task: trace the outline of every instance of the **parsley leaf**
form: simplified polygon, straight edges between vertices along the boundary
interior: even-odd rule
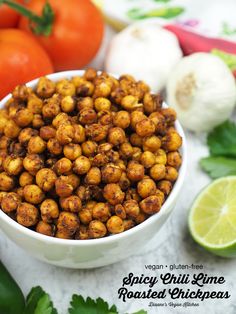
[[[207,140],[207,143],[209,147],[211,155],[215,156],[219,156],[236,157],[236,124],[230,121],[227,121],[216,127],[213,131],[209,133]]]
[[[118,312],[116,307],[114,304],[110,309],[108,303],[103,300],[100,298],[94,300],[89,297],[88,296],[86,300],[80,295],[73,295],[72,297],[72,301],[70,302],[71,306],[71,308],[69,308],[69,314],[118,314]]]
[[[223,157],[208,157],[201,159],[200,164],[203,170],[205,170],[209,175],[211,177],[214,179],[225,176],[234,175],[236,175],[236,160],[234,159]]]

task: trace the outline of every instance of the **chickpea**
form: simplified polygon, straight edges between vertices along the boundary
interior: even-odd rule
[[[39,221],[37,225],[36,226],[36,232],[49,236],[53,236],[54,232],[53,231],[53,227],[49,224],[43,221]]]
[[[162,108],[160,112],[161,112],[161,113],[165,118],[167,125],[170,126],[174,125],[174,123],[176,120],[177,116],[175,110],[172,108]]]
[[[160,164],[166,165],[167,161],[167,157],[166,153],[163,149],[159,149],[156,153],[155,151],[156,161],[157,162],[155,163]]]
[[[151,168],[155,163],[156,158],[154,154],[153,153],[149,151],[144,151],[146,152],[143,152],[140,158],[140,161],[142,165],[146,168]]]
[[[34,176],[32,175],[28,172],[22,172],[19,178],[19,183],[21,187],[23,187],[27,185],[33,184],[34,180]]]
[[[55,167],[55,169],[58,175],[64,174],[68,174],[71,171],[72,167],[72,162],[67,158],[64,157],[60,159],[56,162]]]
[[[177,180],[178,176],[178,172],[174,167],[168,166],[166,168],[165,180],[168,180],[172,182]]]
[[[97,167],[91,167],[87,173],[84,180],[87,185],[99,185],[101,182],[101,172],[99,168]]]
[[[139,194],[143,199],[151,195],[154,195],[156,191],[156,186],[155,182],[151,179],[147,178],[145,178],[138,182],[137,187],[137,191]]]
[[[102,168],[101,174],[102,176],[102,181],[106,183],[115,183],[119,182],[120,179],[122,174],[122,171],[120,167],[112,163],[110,163],[106,165]]]
[[[130,181],[127,176],[125,172],[123,172],[121,176],[119,181],[119,185],[123,191],[127,190],[130,186],[131,185]]]
[[[74,131],[74,126],[67,124],[69,125],[59,125],[59,126],[56,132],[56,138],[61,145],[65,145],[71,143],[73,141],[74,135],[75,129]]]
[[[134,218],[138,216],[140,212],[140,209],[137,201],[132,199],[130,200],[125,201],[123,205],[127,216],[130,218]]]
[[[107,82],[109,81],[105,81],[103,82],[99,83],[101,84],[96,84],[95,87],[93,96],[96,98],[99,97],[108,97],[110,95],[111,91],[111,87],[109,83]]]
[[[107,154],[107,156],[110,162],[116,162],[121,159],[120,158],[119,152],[112,150],[110,150]]]
[[[61,101],[61,107],[62,111],[68,113],[72,112],[75,108],[75,103],[74,99],[70,96],[65,96]]]
[[[95,99],[94,104],[96,110],[99,111],[106,110],[110,110],[111,106],[111,103],[109,99],[103,97],[99,97]]]
[[[85,96],[90,96],[92,95],[94,91],[94,87],[93,83],[92,83],[88,81],[85,81],[77,87],[76,92],[78,96],[87,97]]]
[[[89,69],[86,69],[83,75],[83,77],[86,79],[84,80],[92,81],[97,77],[97,73],[95,69],[91,68],[87,68]]]
[[[83,155],[85,155],[87,157],[95,156],[93,155],[95,154],[97,150],[97,146],[98,146],[96,142],[88,140],[88,141],[85,142],[81,144]]]
[[[115,210],[114,208],[115,214],[115,215],[122,219],[122,220],[126,219],[126,212],[124,206],[120,204],[116,204],[118,205],[115,205]]]
[[[72,185],[73,189],[75,189],[79,186],[80,182],[80,179],[76,174],[72,173],[73,174],[69,174],[67,177],[67,179],[68,183]]]
[[[91,109],[84,108],[86,109],[82,109],[79,113],[79,122],[83,125],[96,123],[97,119],[97,115],[95,110]]]
[[[182,162],[182,158],[179,152],[177,151],[173,151],[175,152],[169,152],[167,155],[167,163],[168,165],[173,167],[177,169],[181,166]]]
[[[114,127],[110,129],[109,128],[108,137],[108,142],[115,146],[119,145],[125,142],[126,140],[126,138],[124,130],[119,127]]]
[[[39,136],[35,136],[33,137],[29,140],[27,148],[28,148],[28,152],[31,154],[39,154],[43,152],[46,148],[46,144],[44,140]]]
[[[42,202],[45,197],[44,193],[43,192],[39,186],[32,184],[30,185],[26,185],[24,188],[24,197],[26,201],[32,204],[38,204]]]
[[[76,190],[75,192],[78,197],[83,201],[85,201],[89,199],[90,199],[90,192],[87,187],[80,185]]]
[[[104,198],[112,205],[114,205],[122,203],[124,199],[125,195],[125,194],[121,189],[119,185],[114,183],[109,183],[104,187],[103,194]]]
[[[40,210],[42,219],[45,223],[49,223],[53,222],[54,219],[58,218],[59,214],[59,209],[57,203],[57,202],[52,199],[46,199],[41,203],[40,208]]]
[[[21,130],[18,137],[19,142],[23,145],[27,145],[30,139],[33,137],[38,135],[38,131],[31,128],[25,128]]]
[[[109,161],[108,157],[104,154],[102,153],[97,154],[95,157],[94,157],[92,161],[92,165],[97,167],[101,167],[107,164]]]
[[[32,122],[32,127],[36,129],[40,129],[41,127],[45,125],[42,115],[38,114],[34,114],[34,116]]]
[[[161,144],[161,140],[155,135],[154,135],[144,138],[143,143],[143,150],[145,151],[149,151],[154,153],[158,151],[159,148],[160,150]]]
[[[99,124],[106,126],[111,126],[113,121],[113,116],[112,112],[107,110],[102,110],[104,111],[99,111],[97,115]]]
[[[23,159],[20,157],[15,157],[10,155],[6,157],[3,163],[3,167],[7,174],[8,173],[10,175],[17,175],[22,171],[23,167]]]
[[[144,119],[138,122],[137,123],[135,127],[136,132],[139,136],[144,137],[146,137],[152,135],[155,131],[155,125],[152,121],[151,119],[147,118]]]
[[[40,136],[42,139],[47,141],[48,140],[55,137],[56,133],[56,130],[51,126],[44,126],[40,128]]]
[[[58,219],[57,224],[57,232],[56,237],[65,238],[71,239],[73,236],[79,228],[79,219],[76,214],[68,212],[61,212]]]
[[[42,159],[39,155],[35,154],[28,154],[23,160],[23,165],[26,171],[27,170],[31,175],[35,175],[42,167],[43,169],[44,163]]]
[[[17,193],[11,192],[3,196],[1,203],[1,209],[6,213],[10,213],[16,211],[17,208],[21,202],[21,198],[20,197]]]
[[[176,132],[170,132],[172,133],[167,133],[162,139],[162,147],[166,150],[170,152],[171,151],[175,151],[179,149],[181,147],[182,143],[182,139],[180,135]]]
[[[47,149],[51,154],[56,155],[60,155],[62,152],[63,148],[59,141],[55,138],[52,138],[48,140],[47,145]]]
[[[86,140],[85,131],[85,130],[82,125],[75,125],[73,126],[74,128],[74,143],[81,143],[85,141]]]
[[[121,106],[125,109],[129,111],[132,111],[136,109],[136,108],[143,107],[141,106],[143,105],[138,103],[138,98],[131,95],[126,95],[128,96],[123,97],[121,101]]]
[[[68,80],[64,79],[59,81],[56,83],[56,92],[61,95],[64,96],[71,96],[75,95],[75,87],[73,83]]]
[[[85,240],[89,239],[89,236],[88,227],[83,225],[80,225],[80,228],[76,231],[75,235],[75,239],[78,240],[78,239],[81,240]]]
[[[114,116],[113,121],[114,125],[123,129],[125,129],[129,127],[131,120],[130,114],[126,111],[118,111]]]
[[[109,205],[106,203],[98,203],[93,207],[92,212],[92,214],[93,218],[103,222],[106,222],[109,218],[111,216],[110,209]]]
[[[63,112],[59,113],[57,116],[56,115],[52,121],[52,126],[57,129],[58,129],[60,125],[71,125],[70,118],[67,113]]]
[[[150,172],[150,176],[156,181],[158,181],[164,179],[166,175],[166,169],[165,165],[161,164],[155,164],[155,165],[151,167]]]
[[[13,178],[10,176],[5,172],[1,172],[0,175],[0,191],[9,191],[13,189],[15,184],[14,178]]]
[[[93,99],[90,97],[82,97],[78,99],[77,106],[77,110],[80,111],[84,109],[93,109]]]
[[[0,116],[0,132],[1,134],[4,133],[4,129],[8,121],[8,117],[2,116]]]
[[[130,229],[134,227],[135,226],[135,222],[131,219],[125,219],[124,221],[123,219],[124,231],[125,231]]]
[[[82,152],[81,148],[79,144],[75,144],[72,143],[65,145],[63,149],[63,152],[66,158],[68,158],[68,159],[73,161],[77,158],[81,156]]]
[[[29,109],[25,108],[18,110],[14,116],[14,122],[20,127],[25,127],[29,125],[32,122],[33,118],[33,114]]]
[[[107,232],[107,231],[106,227],[104,223],[98,220],[94,220],[89,223],[89,228],[88,230],[90,239],[91,238],[100,238],[105,236]]]
[[[12,120],[8,120],[5,126],[4,131],[4,135],[9,138],[14,138],[18,137],[19,134],[21,130],[19,126]]]
[[[134,131],[136,127],[136,124],[144,119],[148,118],[147,117],[143,112],[135,110],[135,111],[132,112],[130,116],[131,122],[131,126]]]
[[[138,135],[139,134],[133,133],[132,133],[130,137],[130,142],[133,146],[142,147],[143,143],[143,138]]]
[[[87,225],[91,222],[93,218],[92,217],[91,211],[89,209],[85,208],[83,208],[79,213],[79,218],[81,222],[82,223],[86,225]]]
[[[31,92],[31,89],[25,85],[19,85],[17,86],[16,86],[12,93],[12,95],[15,100],[22,101],[26,101],[29,96]]]
[[[138,147],[134,147],[133,149],[133,153],[132,157],[133,161],[135,161],[139,162],[141,158],[142,154],[142,150]]]
[[[8,148],[9,148],[12,142],[12,139],[3,135],[3,136],[0,137],[0,147],[1,151],[8,152]]]
[[[30,227],[35,225],[38,222],[39,214],[38,210],[34,205],[24,202],[20,204],[17,209],[17,214],[16,219],[18,223],[26,227]]]
[[[161,190],[157,189],[155,195],[157,195],[159,198],[161,202],[161,204],[163,204],[165,200],[165,195]]]
[[[142,165],[136,161],[131,161],[128,163],[127,172],[127,177],[132,181],[139,181],[143,179],[144,175],[144,166]]]
[[[92,212],[92,210],[97,203],[96,201],[88,201],[86,204],[86,208],[90,210],[91,214]]]
[[[43,101],[34,94],[33,94],[29,95],[29,96],[27,100],[27,109],[34,114],[40,114],[42,113]]]
[[[122,158],[127,159],[131,158],[134,152],[134,150],[132,146],[129,142],[127,142],[120,145],[119,153],[121,157]]]
[[[122,232],[124,231],[124,227],[123,220],[119,217],[115,215],[108,219],[108,220],[106,224],[108,231],[113,234],[117,234]]]
[[[161,134],[161,135],[165,134],[167,126],[166,123],[165,117],[159,112],[154,112],[150,114],[149,117],[155,125],[156,131],[157,134]]]
[[[54,94],[55,90],[55,83],[46,77],[41,77],[38,82],[36,89],[36,93],[42,98],[48,98],[52,96]]]
[[[48,99],[46,103],[44,105],[42,109],[42,114],[44,118],[52,119],[57,116],[60,112],[60,105],[58,97],[58,95],[54,95],[52,98]],[[55,96],[57,97],[54,97]]]
[[[108,131],[107,127],[99,124],[93,124],[88,126],[87,125],[86,131],[86,135],[93,141],[98,142],[104,140],[106,138]]]
[[[87,173],[91,167],[91,164],[88,158],[84,156],[81,156],[79,157],[74,161],[73,166],[73,170],[76,174],[83,175]]]
[[[77,213],[81,210],[82,206],[82,205],[81,201],[79,197],[75,195],[72,195],[65,198],[61,198],[60,201],[60,205],[63,210],[75,213]]]
[[[77,87],[79,86],[86,81],[83,77],[79,76],[75,76],[71,78],[71,82],[75,85],[73,86]]]
[[[144,199],[140,202],[140,207],[144,213],[148,214],[149,215],[154,214],[160,211],[162,203],[161,204],[161,199],[156,195],[152,195]]]
[[[56,194],[61,197],[67,197],[71,195],[74,189],[71,183],[72,182],[69,182],[67,177],[65,176],[60,176],[60,177],[56,179],[55,184]]]
[[[170,181],[166,180],[161,180],[161,181],[157,183],[157,188],[162,191],[165,195],[166,196],[168,196],[172,188],[172,183]]]
[[[162,99],[160,95],[161,94],[154,95],[156,94],[152,94],[148,92],[146,93],[145,94],[143,100],[144,110],[146,113],[151,114],[153,112],[155,112],[161,108],[162,104]]]

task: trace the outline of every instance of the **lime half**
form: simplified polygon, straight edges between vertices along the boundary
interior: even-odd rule
[[[196,242],[206,249],[217,255],[228,257],[236,257],[236,176],[230,176],[228,177],[224,177],[216,180],[204,189],[197,197],[190,211],[189,218],[189,228],[192,236]]]

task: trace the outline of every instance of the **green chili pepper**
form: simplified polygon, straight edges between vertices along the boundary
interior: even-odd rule
[[[0,260],[0,313],[3,314],[22,314],[25,307],[25,300],[22,292],[17,284],[5,267]]]

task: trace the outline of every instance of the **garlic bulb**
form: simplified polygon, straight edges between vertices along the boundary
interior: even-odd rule
[[[167,96],[168,104],[174,108],[177,112],[179,121],[181,122],[184,127],[197,132],[200,131],[209,131],[217,125],[225,121],[231,115],[236,102],[236,85],[235,80],[231,72],[223,61],[216,56],[206,53],[195,53],[181,60],[172,72],[167,84]]]
[[[144,80],[151,88],[155,92],[159,91],[164,87],[173,68],[182,56],[182,52],[179,46],[176,36],[170,32],[160,27],[157,21],[152,20],[148,21],[143,21],[131,25],[116,35],[112,40],[107,53],[105,64],[106,71],[112,73],[120,75],[124,73],[131,74],[138,80]]]

